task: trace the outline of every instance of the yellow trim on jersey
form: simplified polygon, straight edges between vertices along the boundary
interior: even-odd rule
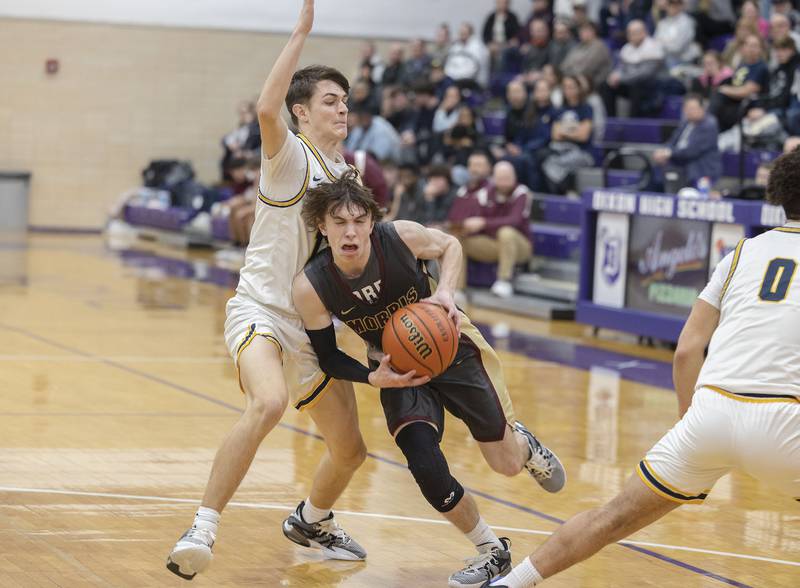
[[[300,411],[310,408],[317,404],[334,380],[325,374],[323,373],[321,377],[308,393],[307,393],[299,400],[294,405],[297,410]]]
[[[321,155],[314,145],[301,132],[297,136],[309,149],[320,164],[329,180],[333,182],[338,178],[330,171]]]
[[[636,469],[637,474],[645,485],[661,497],[680,504],[697,503],[702,503],[710,490],[705,490],[701,493],[695,494],[677,489],[666,482],[654,472],[653,468],[648,464],[646,459],[643,459]]]
[[[715,386],[707,385],[702,386],[726,397],[742,402],[753,403],[774,403],[778,402],[787,403],[800,403],[800,398],[790,394],[786,395],[773,395],[769,394],[747,395],[734,393]]]
[[[792,233],[800,233],[800,227],[787,227],[783,226],[785,227],[780,227],[773,229],[773,230],[781,232]]]
[[[278,201],[270,199],[260,191],[260,185],[257,193],[260,201],[268,205],[275,207],[284,208],[289,207],[297,203],[305,194],[309,186],[311,175],[311,171],[307,153],[304,150],[304,154],[306,161],[306,173],[303,184],[299,192],[289,200],[283,201]]]
[[[241,381],[241,377],[239,360],[242,353],[252,342],[256,337],[261,336],[274,344],[277,348],[282,360],[283,352],[282,346],[279,341],[273,334],[266,332],[257,332],[255,329],[255,323],[252,323],[246,335],[237,347],[235,364],[237,371],[237,379],[239,383],[240,390],[244,393],[244,390]]]
[[[738,264],[745,239],[744,238],[740,240],[735,249],[734,256],[727,276],[721,291],[719,298],[720,303],[725,295]]]

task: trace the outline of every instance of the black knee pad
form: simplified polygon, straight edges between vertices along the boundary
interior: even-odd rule
[[[464,489],[450,473],[447,462],[439,446],[438,434],[432,426],[423,422],[415,422],[405,427],[397,434],[395,439],[398,446],[405,456],[410,470],[426,500],[439,512],[447,512],[453,509],[460,501],[464,493]]]

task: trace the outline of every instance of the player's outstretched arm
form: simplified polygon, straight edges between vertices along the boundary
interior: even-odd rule
[[[679,410],[679,417],[683,416],[689,408],[700,371],[704,361],[704,353],[719,322],[720,312],[715,307],[699,298],[695,303],[680,335],[674,356],[673,365],[673,380],[678,398]]]
[[[264,84],[256,106],[262,141],[262,151],[267,158],[272,158],[278,153],[286,138],[288,128],[281,115],[281,110],[287,94],[292,77],[297,67],[304,43],[312,28],[314,17],[314,0],[304,0],[300,15],[294,30],[288,42],[275,62]]]
[[[458,328],[460,320],[460,314],[453,299],[462,265],[462,250],[460,242],[453,236],[436,229],[427,228],[417,223],[409,221],[394,221],[394,225],[399,235],[416,258],[426,260],[437,260],[440,267],[440,275],[436,290],[432,296],[423,301],[441,305],[447,310],[448,314]]]

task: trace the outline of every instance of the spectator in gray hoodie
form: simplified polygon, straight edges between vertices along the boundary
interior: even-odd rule
[[[619,63],[599,89],[609,116],[616,116],[616,101],[618,97],[628,98],[631,103],[631,117],[654,116],[660,107],[659,93],[659,80],[664,72],[664,51],[659,42],[648,35],[645,23],[640,20],[633,20],[627,25],[627,42],[623,47],[619,56]]]

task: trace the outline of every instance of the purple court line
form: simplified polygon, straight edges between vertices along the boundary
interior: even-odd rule
[[[91,354],[46,338],[23,329],[0,323],[1,328],[20,334],[60,349],[80,356],[94,359],[100,362],[195,397],[236,412],[241,412],[240,408],[234,405],[164,379],[144,371],[129,367],[114,361],[97,357]],[[714,573],[704,569],[668,556],[638,546],[619,544],[621,546],[698,574],[738,588],[755,588],[750,586]],[[489,501],[523,512],[530,514],[542,519],[559,524],[564,523],[562,519],[472,488],[464,488],[468,491]],[[278,422],[279,427],[322,441],[324,440],[320,435],[293,425]],[[368,451],[368,457],[393,466],[407,469],[407,465]]]

